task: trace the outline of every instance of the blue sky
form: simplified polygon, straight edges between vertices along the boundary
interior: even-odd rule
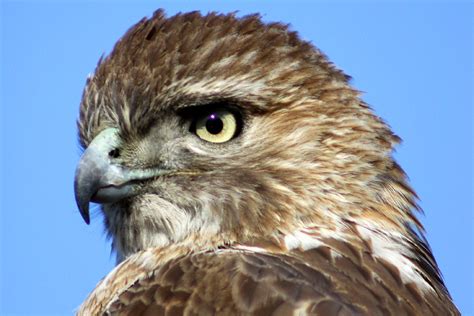
[[[192,1],[117,2],[3,1],[1,5],[0,172],[0,315],[70,315],[99,280],[114,267],[114,259],[110,252],[110,245],[103,232],[100,213],[96,211],[90,226],[85,225],[76,209],[73,193],[73,176],[80,152],[77,141],[75,123],[82,91],[87,75],[93,71],[99,57],[110,50],[117,39],[134,23],[161,7],[171,14],[181,11],[197,10],[238,11],[242,14],[260,11],[265,21],[284,21],[325,52],[335,64],[353,77],[353,84],[365,93],[364,98],[405,142],[397,148],[396,157],[407,172],[413,185],[420,197],[425,216],[421,216],[430,242],[452,296],[464,315],[473,315],[473,175],[473,4],[452,1],[439,2],[417,1],[383,2],[249,1]]]

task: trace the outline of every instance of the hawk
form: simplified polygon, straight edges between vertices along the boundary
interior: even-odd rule
[[[105,226],[117,255],[118,266],[100,282],[79,309],[80,315],[459,315],[442,280],[439,270],[416,217],[416,195],[408,185],[404,172],[392,157],[392,149],[400,140],[380,118],[376,116],[349,82],[350,78],[332,64],[323,53],[281,23],[263,23],[258,14],[239,17],[229,14],[191,12],[167,18],[159,9],[151,18],[144,18],[125,33],[108,56],[100,60],[94,74],[88,78],[81,103],[78,124],[80,143],[85,150],[76,170],[75,185],[76,202],[84,219],[89,224],[89,202],[101,203]]]

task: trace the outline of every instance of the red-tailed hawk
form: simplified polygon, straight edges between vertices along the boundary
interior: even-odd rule
[[[359,93],[350,86],[348,76],[335,68],[321,52],[280,23],[264,24],[257,14],[240,18],[233,15],[186,13],[167,18],[158,10],[151,19],[142,19],[120,39],[109,56],[100,61],[95,73],[88,79],[81,104],[78,124],[81,145],[86,149],[76,170],[75,189],[77,203],[84,219],[89,223],[89,201],[101,203],[106,228],[112,239],[120,264],[100,282],[80,308],[79,315],[307,315],[460,315],[452,302],[414,213],[417,207],[414,193],[407,184],[404,173],[392,157],[392,150],[399,140],[359,97]]]

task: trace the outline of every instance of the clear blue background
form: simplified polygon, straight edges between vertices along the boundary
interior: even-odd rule
[[[1,22],[0,193],[0,315],[70,315],[95,285],[114,265],[114,258],[110,254],[110,244],[104,236],[98,210],[90,226],[85,225],[76,209],[73,194],[73,175],[80,151],[77,143],[75,123],[82,91],[87,75],[93,71],[97,61],[104,52],[109,52],[115,42],[130,26],[159,7],[165,8],[169,14],[196,9],[204,11],[215,10],[226,12],[238,10],[242,14],[260,11],[265,21],[285,21],[326,53],[336,65],[354,77],[353,84],[365,93],[364,98],[393,128],[405,141],[397,150],[396,157],[407,172],[421,199],[421,204],[426,213],[421,219],[427,230],[427,235],[453,297],[464,315],[473,314],[473,156],[473,4],[457,2],[309,2],[287,1],[155,2],[20,2],[8,1],[1,4]]]

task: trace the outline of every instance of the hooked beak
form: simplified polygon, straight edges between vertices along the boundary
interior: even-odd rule
[[[113,203],[132,196],[136,195],[138,190],[135,181],[149,178],[169,173],[169,171],[158,169],[150,169],[144,170],[128,168],[120,164],[120,158],[115,157],[114,152],[120,148],[120,137],[116,128],[108,128],[96,136],[85,151],[78,164],[75,175],[74,187],[76,203],[83,218],[86,223],[90,224],[89,205],[90,202],[103,203]]]

